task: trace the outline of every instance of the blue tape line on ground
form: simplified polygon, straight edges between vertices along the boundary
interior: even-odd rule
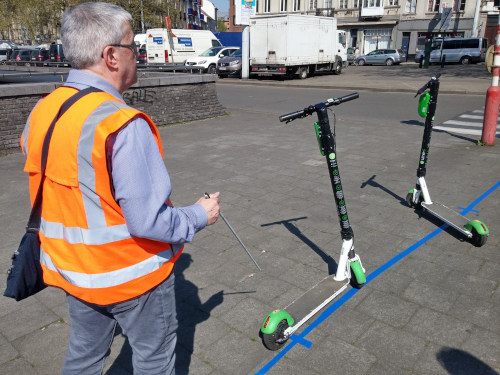
[[[290,340],[292,340],[296,342],[298,344],[300,344],[308,349],[310,349],[312,346],[312,342],[304,338],[303,335],[297,335],[293,334],[290,338]]]
[[[299,342],[309,333],[324,321],[339,308],[356,294],[360,290],[352,288],[341,297],[341,298],[331,305],[322,313],[309,325],[308,325],[300,335],[295,335],[298,339],[293,340],[287,345],[269,362],[256,373],[256,375],[264,375]],[[423,238],[384,264],[368,275],[367,274],[365,285],[367,284],[389,268],[410,254],[425,243],[440,233],[448,227],[448,223],[443,225],[427,235]],[[500,180],[466,207],[461,214],[463,216],[472,211],[475,206],[483,200],[500,186]]]

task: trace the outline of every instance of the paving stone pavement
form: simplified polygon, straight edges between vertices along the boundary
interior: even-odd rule
[[[335,269],[341,242],[327,170],[309,126],[283,127],[277,120],[278,115],[231,108],[227,116],[160,128],[167,166],[172,179],[174,205],[188,205],[205,192],[221,191],[221,206],[224,214],[264,271],[259,272],[222,220],[199,233],[180,258],[175,270],[179,329],[177,374],[267,374],[412,375],[491,375],[500,373],[500,219],[500,178],[499,147],[480,147],[470,140],[441,132],[433,133],[427,180],[432,194],[445,205],[465,207],[475,202],[469,217],[483,220],[492,232],[485,247],[476,248],[451,229],[440,230],[442,223],[408,208],[404,202],[407,191],[414,186],[422,128],[414,126],[401,129],[387,122],[376,127],[337,120],[339,165],[357,249],[370,280],[361,290],[343,294],[350,297],[304,338],[313,343],[310,349],[291,340],[285,355],[265,349],[259,336],[260,322],[271,309],[284,307]],[[64,293],[49,287],[37,295],[19,303],[0,296],[0,373],[10,375],[59,374],[64,357],[70,325]],[[0,157],[0,239],[0,290],[4,289],[11,254],[18,244],[29,214],[27,179],[21,153]],[[132,374],[131,350],[125,337],[117,332],[105,371],[109,375]],[[383,272],[376,271],[402,253],[401,259]],[[381,150],[388,150],[381,159],[372,156]]]

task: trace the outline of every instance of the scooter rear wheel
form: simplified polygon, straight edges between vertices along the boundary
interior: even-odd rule
[[[480,247],[486,244],[488,236],[479,234],[476,229],[475,230],[473,227],[471,231],[473,236],[471,240],[472,244],[477,247]]]
[[[422,207],[421,203],[420,202],[416,204],[413,201],[413,194],[409,192],[406,197],[406,201],[409,207],[412,208],[417,209],[421,209]]]
[[[278,325],[275,331],[271,334],[261,334],[263,335],[262,339],[265,346],[270,350],[276,351],[280,349],[286,342],[289,338],[285,338],[284,332],[289,326],[286,320],[282,320]]]

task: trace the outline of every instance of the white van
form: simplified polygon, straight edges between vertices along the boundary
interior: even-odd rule
[[[167,63],[184,64],[187,58],[197,56],[206,50],[212,47],[220,47],[221,43],[211,31],[207,30],[172,29],[170,36],[167,29],[147,29],[147,36],[146,46],[147,56],[147,63]]]
[[[488,47],[488,40],[484,38],[437,38],[432,41],[432,47],[430,58],[430,63],[438,63],[442,61],[442,56],[445,56],[445,63],[457,63],[465,64],[476,63],[484,61],[486,52]],[[418,52],[415,58],[416,63],[423,59],[425,54],[425,49]]]

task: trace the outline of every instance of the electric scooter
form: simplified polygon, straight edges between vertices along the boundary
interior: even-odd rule
[[[280,116],[280,121],[288,123],[296,119],[302,118],[316,113],[319,121],[314,124],[320,152],[326,158],[340,225],[342,242],[337,269],[334,278],[328,276],[289,305],[284,309],[274,310],[265,317],[261,326],[262,339],[265,346],[271,350],[278,350],[283,346],[293,333],[346,289],[349,284],[356,288],[361,288],[366,281],[365,272],[360,259],[354,250],[354,235],[350,224],[337,161],[335,137],[331,130],[327,111],[329,106],[335,106],[359,97],[358,92],[338,98],[331,98],[324,102],[319,103],[298,111]],[[301,319],[298,323],[294,325],[296,319]],[[319,303],[316,308],[309,308]]]
[[[437,100],[439,89],[439,72],[420,88],[415,96],[420,95],[418,111],[419,115],[425,119],[424,131],[417,174],[416,187],[408,192],[406,199],[409,206],[416,209],[423,210],[447,224],[468,238],[474,246],[481,247],[486,243],[489,234],[489,230],[484,223],[478,220],[470,220],[464,216],[436,201],[432,201],[425,181],[426,169],[429,153],[432,130],[437,104]]]

